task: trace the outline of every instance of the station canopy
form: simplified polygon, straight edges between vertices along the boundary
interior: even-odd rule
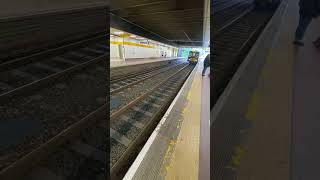
[[[204,1],[200,0],[197,1],[193,0],[137,0],[133,1],[123,0],[112,0],[110,9],[111,27],[117,28],[132,33],[158,41],[163,43],[182,46],[201,46],[203,37],[203,27]]]

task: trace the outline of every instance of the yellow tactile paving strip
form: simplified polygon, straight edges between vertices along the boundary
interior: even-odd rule
[[[181,127],[178,124],[177,128],[181,128],[180,132],[176,142],[171,142],[174,147],[174,151],[171,153],[171,157],[170,164],[166,165],[165,170],[167,171],[165,179],[168,180],[194,180],[198,179],[199,163],[199,155],[200,133],[200,123],[201,103],[201,99],[202,75],[201,77],[202,63],[198,68],[193,82],[191,88],[188,93],[187,98],[188,102],[182,111],[183,123],[181,123]],[[173,148],[169,145],[168,148]]]
[[[246,146],[246,151],[241,156],[241,160],[239,163],[239,169],[237,173],[237,180],[289,180],[290,160],[290,144],[292,104],[293,70],[295,49],[292,44],[293,30],[288,31],[287,29],[295,29],[296,22],[289,22],[293,11],[297,9],[291,3],[284,18],[284,24],[282,24],[278,38],[270,52],[263,69],[256,89],[251,98],[246,115],[247,120],[251,121],[252,126],[249,132],[248,142]]]

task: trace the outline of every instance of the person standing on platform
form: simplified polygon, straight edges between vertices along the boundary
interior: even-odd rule
[[[320,48],[320,37],[318,37],[313,43],[315,47]],[[319,15],[320,13],[320,0],[318,0],[317,5],[317,9]]]
[[[298,26],[296,30],[294,44],[301,46],[305,45],[304,44],[302,41],[302,40],[307,29],[313,18],[316,18],[319,14],[319,8],[318,8],[320,0],[300,0],[299,4],[300,8],[299,14],[300,14],[299,22]]]
[[[320,48],[320,37],[318,38],[316,38],[318,39],[313,42],[315,47]]]
[[[204,62],[204,67],[202,72],[202,76],[205,76],[206,69],[210,66],[210,54],[208,54],[205,59]]]

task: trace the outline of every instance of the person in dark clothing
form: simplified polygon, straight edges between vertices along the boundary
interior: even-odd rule
[[[315,47],[320,49],[320,37],[319,37],[314,41],[313,42],[313,43]],[[317,5],[317,11],[319,15],[320,13],[320,0],[318,0]]]
[[[320,37],[318,37],[317,40],[316,39],[313,43],[315,47],[320,48]]]
[[[208,54],[205,59],[204,62],[204,67],[202,72],[202,76],[205,76],[206,69],[210,66],[210,54]]]
[[[300,0],[299,4],[300,8],[299,14],[300,14],[299,22],[298,26],[296,30],[294,44],[301,46],[305,45],[304,44],[302,41],[302,40],[307,29],[313,18],[316,18],[319,14],[319,7],[320,3],[319,2],[320,0]]]

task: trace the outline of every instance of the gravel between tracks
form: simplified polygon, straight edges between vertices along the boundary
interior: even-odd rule
[[[34,92],[33,94],[23,98],[15,98],[9,101],[8,103],[0,105],[0,122],[10,121],[15,118],[28,117],[40,122],[42,127],[41,132],[36,136],[28,137],[24,139],[17,145],[13,145],[6,147],[1,147],[0,152],[0,170],[6,167],[24,155],[48,140],[75,122],[79,120],[100,106],[105,103],[106,91],[105,82],[106,80],[105,73],[102,69],[107,66],[102,63],[90,66],[78,73],[71,75],[61,82],[57,82],[51,86]]]
[[[169,70],[164,73],[159,74],[145,81],[139,83],[133,86],[113,95],[111,98],[110,103],[110,112],[111,114],[125,105],[129,103],[134,99],[140,95],[143,94],[151,89],[158,83],[164,80],[170,76],[177,72],[177,70],[181,68],[187,64],[184,63],[176,67]]]
[[[171,102],[169,98],[172,98],[175,93],[178,92],[180,85],[182,85],[186,76],[194,67],[189,66],[180,72],[169,80],[165,82],[163,86],[156,90],[151,93],[152,96],[157,97],[161,97],[162,101],[160,99],[152,98],[147,96],[139,102],[135,103],[134,107],[130,108],[117,117],[111,120],[110,124],[110,128],[121,134],[121,136],[130,141],[130,147],[132,144],[142,132],[146,134],[145,129],[147,124],[151,123],[154,117],[153,116],[163,110],[166,104]],[[128,147],[124,144],[122,144],[112,137],[111,138],[110,166],[111,167],[115,166],[114,165],[120,158],[124,153]],[[139,107],[139,111],[134,110]],[[170,88],[170,92],[166,91]],[[126,120],[122,118],[126,116]]]

